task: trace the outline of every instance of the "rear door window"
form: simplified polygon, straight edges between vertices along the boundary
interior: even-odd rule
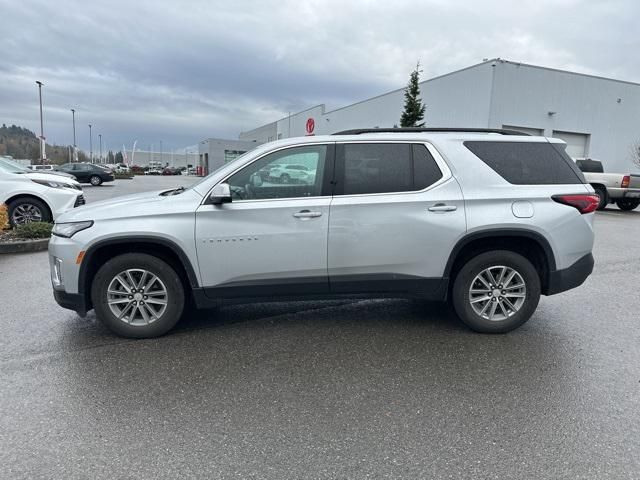
[[[463,144],[481,160],[511,184],[524,185],[573,184],[585,183],[584,176],[560,146],[556,148],[554,144],[544,142],[507,142],[485,141],[467,141]]]
[[[336,152],[337,158],[336,168],[338,177],[335,195],[370,194],[415,191],[422,190],[442,178],[442,173],[428,150],[424,145],[405,143],[356,143],[352,144],[338,144]]]

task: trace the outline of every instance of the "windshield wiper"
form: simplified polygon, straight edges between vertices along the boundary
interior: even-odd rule
[[[169,190],[161,193],[162,196],[170,196],[179,194],[186,190],[184,186],[182,186],[175,189]]]

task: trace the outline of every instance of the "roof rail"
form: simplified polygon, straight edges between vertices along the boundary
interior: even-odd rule
[[[331,135],[357,135],[371,133],[425,133],[430,132],[434,133],[441,132],[480,133],[494,133],[504,135],[516,135],[529,136],[530,134],[515,130],[503,129],[477,128],[437,128],[409,127],[404,127],[402,128],[372,128],[354,129],[346,130],[334,133]]]

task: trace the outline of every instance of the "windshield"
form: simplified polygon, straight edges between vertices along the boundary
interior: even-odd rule
[[[31,171],[29,169],[17,163],[12,161],[5,158],[0,158],[0,170],[7,173],[14,173],[19,174]]]

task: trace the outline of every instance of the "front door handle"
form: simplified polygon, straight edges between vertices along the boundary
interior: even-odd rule
[[[457,210],[457,206],[451,205],[447,205],[443,203],[438,203],[428,208],[429,211],[434,212],[446,212],[455,211]]]
[[[319,211],[301,210],[302,211],[293,214],[294,217],[304,219],[319,217],[323,214]]]

